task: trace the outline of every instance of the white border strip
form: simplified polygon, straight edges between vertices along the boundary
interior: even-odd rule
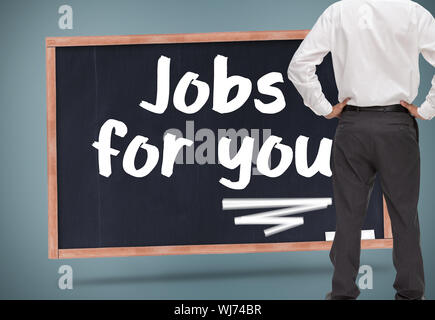
[[[375,239],[375,233],[374,229],[369,229],[371,230],[362,230],[361,233],[361,240],[364,240]],[[325,232],[325,237],[326,241],[333,241],[335,236],[335,231],[331,231],[329,232]]]

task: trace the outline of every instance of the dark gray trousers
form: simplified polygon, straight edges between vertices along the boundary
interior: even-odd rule
[[[396,299],[418,299],[424,294],[424,275],[420,241],[420,234],[417,207],[420,181],[420,153],[418,141],[418,128],[416,120],[408,113],[400,112],[358,111],[344,111],[340,117],[333,143],[331,164],[334,200],[336,211],[336,233],[330,253],[330,257],[334,268],[332,283],[332,299],[355,299],[360,292],[355,282],[359,271],[361,230],[365,217],[376,173],[380,176],[380,180],[391,221],[393,237],[393,261],[396,271],[394,286],[396,290]]]

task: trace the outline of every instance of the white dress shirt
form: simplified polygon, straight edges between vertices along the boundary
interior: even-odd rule
[[[417,95],[420,80],[419,65],[419,52],[433,66],[435,66],[435,21],[430,12],[416,2],[409,0],[343,0],[332,4],[323,12],[294,55],[288,67],[288,77],[302,96],[305,105],[309,107],[318,115],[328,115],[332,110],[332,105],[325,97],[316,73],[316,65],[320,64],[327,53],[331,52],[335,76],[340,102],[350,96],[349,104],[363,107],[368,106],[398,104],[401,99],[411,104]],[[418,113],[425,119],[430,119],[435,116],[435,75],[432,80],[432,87],[424,102],[418,109]]]

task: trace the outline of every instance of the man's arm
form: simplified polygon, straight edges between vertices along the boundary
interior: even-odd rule
[[[431,13],[424,8],[420,6],[418,7],[423,11],[420,19],[418,23],[419,37],[419,50],[425,59],[427,61],[433,66],[435,67],[435,21]],[[432,119],[435,115],[435,74],[432,79],[432,86],[425,100],[421,106],[417,110],[419,115],[428,120]]]
[[[333,29],[331,17],[331,5],[322,14],[318,19],[312,29],[307,35],[295,53],[290,63],[287,71],[288,77],[303,98],[304,104],[312,109],[315,114],[325,116],[332,112],[333,109],[331,104],[324,96],[321,85],[316,74],[316,65],[320,64],[325,56],[331,49],[331,40]]]

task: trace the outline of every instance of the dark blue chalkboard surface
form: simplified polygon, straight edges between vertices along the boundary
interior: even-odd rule
[[[295,158],[305,150],[296,150],[295,143],[300,136],[309,137],[306,152],[308,167],[316,160],[321,139],[333,139],[337,122],[317,116],[306,106],[287,76],[288,64],[302,40],[286,40],[135,44],[131,45],[66,46],[55,48],[56,94],[56,116],[58,249],[64,249],[236,244],[288,243],[325,241],[325,232],[336,230],[331,178],[319,172],[310,177],[302,175],[295,166]],[[253,162],[249,183],[242,189],[232,189],[220,183],[221,178],[238,181],[240,167],[230,169],[218,162],[218,139],[239,130],[255,138],[255,144],[261,147],[268,135],[278,136],[293,152],[293,160],[284,173],[277,177],[269,177],[258,173]],[[223,210],[223,199],[258,199],[331,198],[331,204],[322,209],[290,215],[294,217],[303,217],[303,224],[266,236],[264,230],[274,225],[250,224],[235,224],[235,217],[272,210],[268,208],[237,210]],[[226,57],[228,77],[238,75],[250,80],[253,86],[249,97],[241,107],[229,113],[220,113],[213,109],[214,79],[214,61],[218,55]],[[187,71],[198,75],[197,79],[207,84],[210,90],[208,99],[199,111],[188,114],[174,107],[173,98],[178,82]],[[136,177],[126,172],[123,163],[128,146],[136,136],[146,137],[159,154],[158,163],[145,177]],[[100,175],[99,151],[93,144],[99,140],[100,129],[110,119],[123,123],[128,130],[123,137],[112,132],[110,147],[120,152],[110,157],[111,176]],[[170,59],[170,90],[167,109],[160,113],[151,112],[140,106],[141,101],[156,103],[158,59],[163,56]],[[283,81],[272,84],[282,92],[286,108],[274,114],[261,113],[255,106],[254,98],[266,104],[274,101],[277,97],[259,92],[258,79],[271,72],[281,73]],[[170,177],[161,173],[164,150],[163,136],[167,132],[177,132],[183,137],[194,141],[192,146],[182,148]],[[377,182],[372,193],[367,216],[363,229],[374,230],[376,239],[384,239],[384,225],[382,193]],[[337,102],[337,92],[332,65],[331,56],[327,55],[316,70],[325,95],[333,105]],[[133,165],[140,169],[151,157],[145,149],[139,148]],[[189,106],[197,97],[197,88],[191,84],[186,91],[185,102]],[[279,164],[281,156],[276,147],[271,154],[271,168]],[[237,96],[239,90],[235,87],[229,92],[228,101]],[[237,149],[241,147],[243,134],[236,141]]]

